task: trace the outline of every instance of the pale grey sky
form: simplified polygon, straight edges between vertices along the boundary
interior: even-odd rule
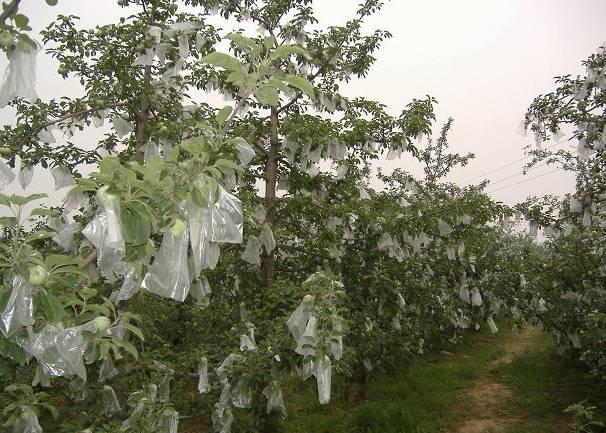
[[[553,75],[582,72],[580,64],[606,40],[606,2],[602,0],[429,0],[421,1],[390,0],[380,12],[368,21],[367,29],[382,28],[390,31],[394,36],[385,42],[377,55],[379,59],[366,79],[354,80],[345,87],[346,96],[366,96],[386,104],[394,115],[414,97],[421,98],[428,93],[439,100],[437,129],[451,115],[455,120],[450,136],[451,149],[459,153],[474,152],[477,158],[466,167],[455,171],[449,179],[462,183],[524,156],[522,148],[533,141],[518,134],[518,127],[526,109],[534,97],[553,88]],[[573,191],[572,177],[559,171],[518,185],[509,186],[517,182],[553,170],[548,167],[537,168],[524,177],[515,175],[522,171],[523,161],[486,176],[494,181],[514,176],[487,188],[495,199],[511,203],[519,202],[529,195],[556,194]],[[78,15],[83,27],[112,22],[126,12],[110,0],[60,0],[57,7],[47,7],[42,0],[23,0],[22,9],[30,18],[32,27],[37,30],[48,24],[56,13]],[[46,55],[39,55],[37,92],[43,98],[79,95],[79,84],[65,83],[56,73],[57,64]],[[341,24],[354,13],[358,0],[316,0],[317,15],[322,25]],[[420,174],[420,169],[409,155],[398,161],[384,161],[380,165],[388,169],[399,166]],[[11,110],[1,109],[0,121],[4,123],[11,120]],[[90,143],[96,135],[94,131],[79,137],[83,143]],[[0,61],[0,69],[4,69],[6,61],[3,57]],[[13,185],[10,190],[20,191]]]

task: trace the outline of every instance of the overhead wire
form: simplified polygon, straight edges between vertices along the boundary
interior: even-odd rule
[[[530,181],[534,180],[555,172],[561,170],[561,168],[557,168],[544,173],[543,173],[539,175],[528,178],[499,188],[487,191],[485,192],[488,193],[493,193],[499,191]]]

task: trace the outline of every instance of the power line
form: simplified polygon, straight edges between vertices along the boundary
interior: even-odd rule
[[[501,179],[493,182],[491,180],[490,185],[493,186],[507,180],[520,176],[526,175],[526,173],[524,172],[519,172],[521,173],[516,173],[514,174]],[[540,167],[545,166],[548,162],[546,161],[538,165],[532,167],[527,171],[530,171]]]
[[[523,157],[511,162],[496,168],[487,172],[464,181],[464,185],[470,182],[479,178],[481,178],[498,171],[518,163],[527,159],[531,157],[533,155],[527,155]],[[543,149],[544,150],[550,149],[551,148],[557,145],[564,144],[566,143],[559,142],[551,145]]]
[[[558,168],[555,169],[530,178],[524,179],[515,183],[503,186],[494,190],[486,191],[486,193],[493,193],[514,186],[533,180],[544,176],[555,172],[561,170],[562,169]]]

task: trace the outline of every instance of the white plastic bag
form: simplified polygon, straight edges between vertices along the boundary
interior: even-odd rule
[[[472,291],[471,296],[471,305],[474,306],[481,306],[483,302],[482,297],[478,288],[474,288]]]
[[[83,230],[82,234],[95,246],[96,250],[98,268],[105,279],[109,282],[115,281],[115,277],[114,273],[120,272],[122,267],[122,262],[125,252],[125,243],[122,234],[119,215],[120,215],[120,204],[117,198],[107,194],[107,187],[102,187],[97,194],[97,200],[100,206],[98,208],[95,216]]]
[[[261,246],[260,242],[257,238],[253,236],[249,236],[245,249],[241,255],[241,259],[250,264],[254,266],[260,266],[261,262],[260,257],[260,250]]]
[[[22,165],[18,174],[18,180],[21,187],[24,190],[28,187],[31,182],[32,178],[33,178],[34,168],[33,166],[28,166]]]
[[[187,296],[190,286],[190,281],[187,263],[188,237],[186,225],[181,220],[177,220],[173,226],[164,233],[162,243],[160,249],[155,258],[150,270],[146,275],[142,283],[142,288],[150,292],[161,296],[170,298],[183,302]]]
[[[0,107],[3,107],[15,98],[18,97],[34,102],[38,97],[35,90],[36,70],[36,59],[38,52],[38,47],[32,47],[28,46],[26,50],[19,48],[15,49],[9,57],[9,62],[5,72],[4,80],[0,89]]]
[[[75,185],[76,183],[72,175],[67,167],[63,166],[56,166],[50,170],[55,182],[55,191],[65,187]]]
[[[199,379],[197,389],[200,394],[205,394],[210,392],[210,385],[208,375],[208,361],[206,357],[202,357],[198,367],[198,371]]]
[[[144,277],[141,268],[138,266],[130,266],[125,276],[122,284],[119,290],[114,291],[110,296],[110,301],[117,305],[121,301],[126,301],[136,294],[140,289]]]
[[[241,166],[245,167],[249,165],[255,155],[254,149],[242,138],[238,137],[235,142],[235,146],[238,153],[238,159],[240,160]]]
[[[39,423],[36,413],[32,410],[30,406],[24,405],[21,409],[21,413],[19,417],[15,422],[12,427],[12,433],[42,433],[43,431]]]
[[[134,131],[134,126],[129,122],[120,116],[116,116],[111,119],[112,124],[118,138],[122,138],[133,131]]]
[[[454,230],[449,224],[440,219],[438,223],[439,232],[441,236],[449,236]]]
[[[287,322],[287,326],[296,342],[298,343],[302,336],[306,328],[309,319],[311,315],[309,310],[313,304],[314,300],[313,296],[310,295],[306,295],[301,303],[297,308],[291,315]]]
[[[15,176],[10,167],[1,160],[0,161],[0,189],[2,189],[6,186],[13,182],[15,178]]]
[[[217,243],[242,243],[243,218],[241,201],[235,196],[231,194],[219,185],[215,190],[211,189],[211,193],[209,198],[210,222],[209,236],[210,241]]]
[[[279,384],[276,380],[272,380],[264,389],[262,393],[268,399],[267,405],[267,409],[266,413],[269,414],[273,411],[276,410],[281,413],[285,419],[287,415],[286,409],[284,404],[283,395],[281,388]]]
[[[99,373],[99,382],[103,382],[107,380],[110,380],[118,375],[119,373],[113,362],[112,358],[109,356],[101,363]]]
[[[274,239],[272,230],[268,224],[264,224],[262,228],[261,232],[259,236],[259,241],[261,245],[265,247],[267,254],[269,254],[275,249],[276,243]]]
[[[0,330],[6,339],[21,327],[33,325],[33,295],[31,286],[22,276],[18,275],[13,277],[12,284],[12,291],[5,307],[0,316]]]
[[[322,359],[318,360],[316,364],[316,370],[315,374],[317,383],[319,402],[322,405],[329,403],[331,395],[331,377],[332,369],[331,362],[329,357],[325,355]]]
[[[103,388],[103,402],[104,408],[103,413],[105,417],[110,418],[118,412],[122,410],[114,390],[111,386],[105,385]]]
[[[78,223],[71,223],[63,226],[52,239],[54,241],[64,250],[68,252],[72,250],[73,244],[73,239],[75,234],[81,231],[81,225]]]
[[[570,197],[570,212],[573,213],[581,213],[583,209],[582,203],[579,199],[574,197]]]
[[[305,329],[298,342],[295,352],[303,356],[311,356],[315,355],[315,349],[317,342],[317,319],[312,315],[308,319]]]
[[[487,320],[487,323],[492,334],[499,332],[496,324],[492,316],[489,316]]]
[[[250,409],[252,404],[252,389],[250,385],[247,381],[243,380],[239,380],[236,385],[232,388],[231,393],[231,401],[234,407],[242,409]]]

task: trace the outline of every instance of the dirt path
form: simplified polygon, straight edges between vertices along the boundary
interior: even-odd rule
[[[506,402],[513,397],[511,389],[506,385],[496,382],[488,377],[484,377],[474,382],[472,386],[464,390],[459,397],[461,405],[460,419],[464,420],[452,433],[501,433],[512,427],[521,424],[522,420],[511,416],[503,411]],[[487,364],[485,372],[488,372],[499,364],[511,362],[523,353],[531,349],[541,331],[537,328],[531,327],[525,329],[515,338],[503,346],[504,354],[499,358]]]

